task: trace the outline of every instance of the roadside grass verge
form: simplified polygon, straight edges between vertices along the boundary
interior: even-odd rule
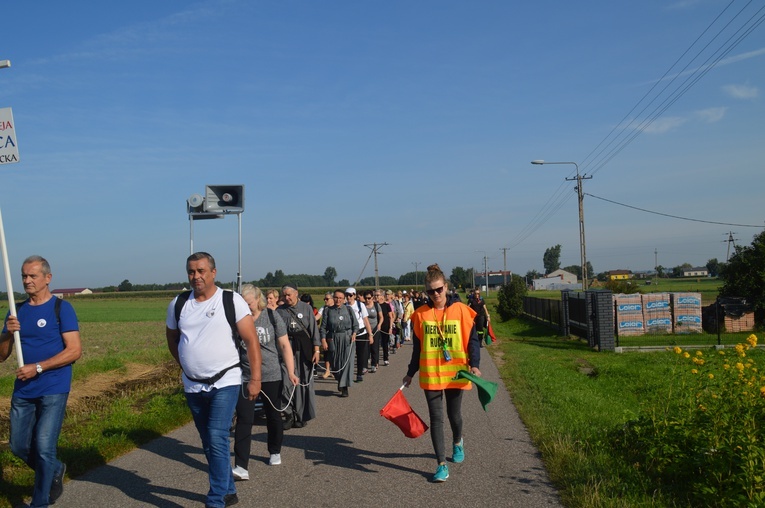
[[[164,317],[167,301],[136,302],[133,306],[128,300],[88,302],[83,312],[76,303],[80,325],[84,355],[76,362],[73,372],[74,387],[67,408],[67,413],[59,444],[60,458],[67,463],[68,476],[76,476],[105,463],[190,421],[190,417],[179,379],[179,369],[167,350],[165,335]],[[0,493],[0,508],[19,505],[31,492],[34,478],[33,472],[10,452],[8,445],[9,433],[9,410],[17,359],[13,355],[5,362],[0,364]],[[107,316],[132,317],[137,321],[97,321]],[[153,322],[142,318],[153,312]]]
[[[683,450],[683,443],[673,442],[670,437],[689,437],[703,431],[711,440],[723,433],[727,436],[735,433],[717,423],[702,431],[700,419],[683,416],[699,412],[694,398],[700,388],[688,381],[701,379],[690,360],[673,351],[621,354],[593,352],[581,341],[558,337],[541,325],[523,319],[493,324],[500,343],[488,347],[499,366],[501,375],[526,426],[541,452],[551,478],[558,488],[564,505],[571,507],[595,507],[756,506],[743,495],[733,499],[721,494],[723,487],[739,486],[704,462],[706,442],[691,450]],[[741,481],[757,491],[757,480],[754,476]],[[741,437],[741,443],[762,436],[753,431]],[[715,355],[714,349],[703,349],[698,358]],[[676,480],[687,476],[696,477],[696,484]],[[763,451],[761,440],[748,457]],[[758,386],[752,399],[756,405],[761,399]],[[688,404],[667,404],[671,400],[684,399]],[[666,427],[675,432],[653,432]],[[714,480],[706,478],[706,473],[717,475]],[[728,473],[738,480],[741,474]],[[750,356],[762,353],[752,350]],[[679,359],[688,363],[679,366]]]

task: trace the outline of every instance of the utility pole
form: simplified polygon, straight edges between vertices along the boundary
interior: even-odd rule
[[[735,240],[733,236],[737,232],[729,232],[728,235],[728,239],[723,241],[728,243],[726,257],[726,264],[729,260],[730,250],[731,243],[735,248]]]
[[[506,253],[508,249],[508,248],[504,247],[499,249],[504,252],[503,253],[503,284],[507,286],[507,278],[506,274],[507,270],[507,257]]]
[[[412,262],[412,263],[415,267],[415,287],[417,288],[419,287],[418,280],[418,267],[421,262]]]
[[[655,248],[654,252],[655,256],[654,278],[654,285],[658,283],[657,277],[658,279],[658,250]]]
[[[380,244],[376,243],[370,244],[365,244],[366,247],[373,249],[374,258],[375,280],[375,288],[379,291],[379,278],[378,263],[377,256],[381,247],[389,245],[386,241]]]
[[[566,178],[567,181],[577,181],[576,189],[578,198],[580,245],[580,257],[582,277],[582,287],[586,292],[588,285],[588,274],[586,262],[586,252],[585,229],[584,223],[583,200],[584,192],[583,194],[582,180],[592,178],[592,175],[584,176],[579,173],[579,165],[575,162],[552,162],[541,160],[535,160],[530,162],[535,165],[554,164],[570,164],[575,166],[576,170],[576,178]]]

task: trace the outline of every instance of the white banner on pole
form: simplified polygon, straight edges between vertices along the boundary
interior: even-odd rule
[[[14,163],[19,162],[19,155],[12,112],[11,107],[6,108],[0,108],[0,164]]]

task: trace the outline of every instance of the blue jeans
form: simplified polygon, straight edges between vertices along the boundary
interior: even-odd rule
[[[221,388],[215,388],[208,392],[190,393],[185,393],[186,399],[201,439],[203,448],[208,464],[208,469],[210,488],[207,495],[206,506],[218,508],[225,507],[224,495],[236,493],[230,461],[229,431],[237,402],[240,385],[235,385]]]
[[[55,474],[60,473],[63,465],[57,458],[57,445],[63,422],[68,396],[68,392],[27,399],[18,397],[12,397],[10,419],[10,445],[12,453],[21,459],[35,471],[35,478],[31,507],[48,507],[50,490]]]

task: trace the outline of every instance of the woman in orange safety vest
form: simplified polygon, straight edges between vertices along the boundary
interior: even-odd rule
[[[420,386],[424,389],[429,411],[431,437],[439,466],[431,480],[443,483],[449,476],[445,455],[444,435],[443,400],[446,399],[446,409],[453,436],[453,449],[452,462],[459,463],[464,460],[464,449],[461,408],[462,391],[472,389],[472,384],[464,378],[454,379],[458,371],[467,370],[480,377],[480,340],[476,332],[474,321],[476,313],[466,305],[448,298],[446,277],[438,265],[429,265],[424,285],[429,298],[428,303],[417,308],[412,317],[413,352],[406,376],[403,381],[406,386],[410,384],[414,375],[419,371]]]

